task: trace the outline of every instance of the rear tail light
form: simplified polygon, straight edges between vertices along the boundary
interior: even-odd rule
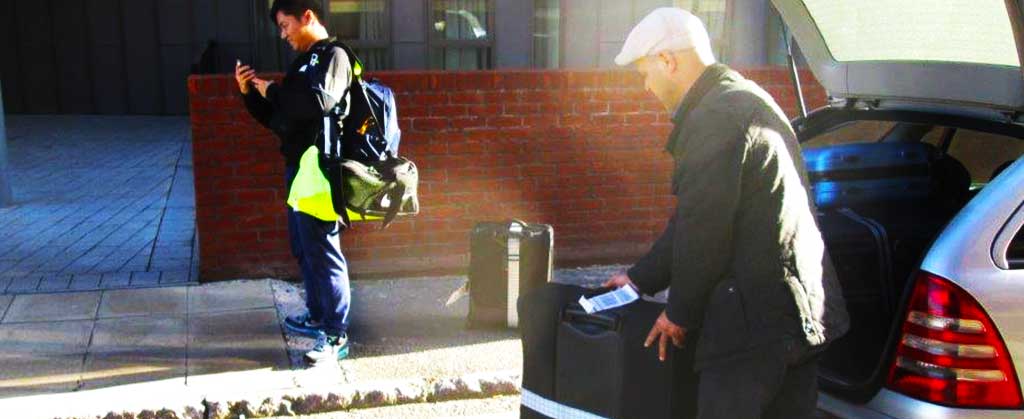
[[[973,297],[949,281],[923,271],[915,282],[894,362],[890,370],[887,383],[889,388],[919,399],[948,406],[978,408],[1019,408],[1023,403],[1018,379],[1005,344],[989,317]]]

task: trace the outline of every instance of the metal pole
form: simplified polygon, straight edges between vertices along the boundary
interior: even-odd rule
[[[0,207],[4,207],[13,204],[13,199],[10,186],[8,179],[7,156],[7,141],[5,121],[5,116],[3,104],[2,94],[0,94]],[[2,87],[0,87],[0,92],[2,92]]]
[[[793,55],[793,50],[792,45],[793,41],[787,27],[784,31],[784,34],[791,76],[794,85],[798,108],[801,119],[806,119],[807,113],[798,71],[795,59]]]

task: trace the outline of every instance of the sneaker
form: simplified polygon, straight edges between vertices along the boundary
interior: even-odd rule
[[[322,333],[318,337],[312,349],[304,355],[306,359],[315,365],[324,361],[333,359],[337,361],[346,358],[349,352],[348,338],[344,333],[340,336],[333,336]]]
[[[286,328],[293,332],[311,337],[318,337],[322,332],[322,324],[318,321],[311,319],[308,312],[303,314],[288,316],[284,321]]]

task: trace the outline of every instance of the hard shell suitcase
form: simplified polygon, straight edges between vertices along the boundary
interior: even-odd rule
[[[855,207],[873,202],[911,201],[927,198],[932,192],[931,166],[939,157],[939,151],[928,143],[892,142],[888,143],[863,143],[838,145],[803,150],[803,154],[815,202],[820,209],[843,207]]]
[[[893,282],[891,237],[886,228],[875,220],[843,207],[834,211],[825,211],[818,215],[818,223],[841,286],[852,324],[850,331],[842,339],[857,342],[857,345],[843,344],[833,345],[821,358],[822,369],[839,372],[845,377],[858,377],[868,380],[877,364],[872,360],[847,351],[860,351],[871,346],[881,353],[886,341],[888,328],[902,287]]]
[[[574,301],[582,295],[591,295],[608,290],[592,290],[556,284],[550,284],[525,296],[520,303],[524,323],[520,329],[523,335],[524,358],[522,418],[587,418],[650,419],[689,418],[695,416],[697,375],[692,371],[695,342],[688,342],[684,350],[673,350],[666,362],[658,361],[656,347],[644,348],[643,343],[656,319],[664,309],[665,305],[641,300],[615,309],[588,314]],[[553,309],[552,304],[559,304],[563,309]]]
[[[522,391],[525,400],[555,400],[556,354],[556,337],[564,308],[590,290],[582,287],[556,283],[548,283],[524,293],[518,301],[520,323],[519,330],[521,337],[523,358]],[[538,419],[550,417],[523,405],[520,411],[522,419]]]
[[[551,280],[553,261],[553,227],[543,224],[529,224],[519,221],[478,223],[471,232],[470,243],[471,248],[468,281],[470,298],[468,326],[472,328],[491,327],[518,327],[516,304],[519,295]]]

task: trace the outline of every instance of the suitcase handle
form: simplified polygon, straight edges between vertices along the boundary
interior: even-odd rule
[[[576,330],[589,335],[595,335],[618,329],[618,318],[601,313],[588,314],[583,308],[573,307],[567,307],[563,312],[562,321],[576,325],[589,326],[584,328],[574,327]]]

